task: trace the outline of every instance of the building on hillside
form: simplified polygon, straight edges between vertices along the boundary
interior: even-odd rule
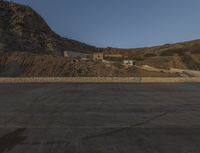
[[[92,53],[92,54],[91,58],[92,56],[92,60],[97,61],[103,61],[104,60],[104,56],[103,52],[96,52]]]
[[[83,59],[81,58],[86,58],[90,55],[89,54],[80,52],[67,50],[68,51],[64,51],[63,54],[64,57],[76,58]]]
[[[64,51],[63,54],[64,57],[69,57],[68,51]]]
[[[123,65],[128,66],[133,66],[134,64],[133,60],[124,60],[123,63]]]

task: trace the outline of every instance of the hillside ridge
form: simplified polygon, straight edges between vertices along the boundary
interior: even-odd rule
[[[23,5],[12,2],[1,0],[0,3],[0,37],[1,35],[0,42],[0,50],[9,51],[23,51],[28,52],[41,53],[62,54],[63,50],[67,50],[85,52],[91,52],[96,50],[96,47],[89,45],[73,40],[61,37],[52,30],[41,16],[28,6]]]

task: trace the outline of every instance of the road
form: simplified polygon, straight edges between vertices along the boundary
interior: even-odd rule
[[[139,66],[138,65],[135,67],[145,70],[155,72],[171,73],[178,73],[183,77],[199,77],[200,75],[200,71],[187,69],[179,69],[175,68],[165,69],[158,68],[147,65]]]
[[[200,153],[200,84],[0,84],[0,153],[8,152],[11,153]]]

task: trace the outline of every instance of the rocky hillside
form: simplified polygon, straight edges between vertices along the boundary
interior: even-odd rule
[[[40,55],[31,53],[23,52],[8,52],[0,56],[0,77],[79,77],[83,76],[86,77],[93,77],[97,76],[99,77],[128,76],[177,76],[177,74],[171,74],[155,72],[150,72],[138,69],[135,67],[131,67],[126,69],[121,65],[116,63],[111,65],[107,65],[101,62],[85,61],[77,59],[71,59],[60,56],[44,55]]]
[[[106,54],[120,54],[129,59],[132,59],[138,65],[148,65],[156,67],[166,68],[178,68],[185,69],[200,70],[200,40],[196,40],[192,41],[184,42],[172,44],[167,44],[159,46],[143,48],[128,49],[110,48],[102,48],[101,50]]]
[[[128,49],[110,48],[98,48],[73,40],[61,37],[54,32],[47,24],[41,16],[37,14],[34,10],[27,6],[21,5],[11,2],[0,0],[0,76],[79,76],[175,76],[179,74],[169,74],[161,72],[152,72],[140,69],[138,68],[146,65],[158,68],[167,69],[174,68],[183,69],[200,70],[200,40],[186,42],[145,48]],[[87,53],[90,52],[101,51],[107,54],[121,54],[122,58],[111,60],[112,65],[101,62],[85,61],[78,59],[62,58],[63,50],[67,50]],[[124,59],[128,59],[133,60],[136,66],[127,69],[121,65]]]
[[[51,29],[40,15],[37,14],[34,10],[27,6],[17,4],[13,2],[3,1],[5,0],[0,0],[0,52],[17,51],[21,51],[39,53],[61,54],[65,50],[79,51],[83,52],[94,51],[97,49],[95,47],[76,41],[64,38],[61,37],[51,30]]]

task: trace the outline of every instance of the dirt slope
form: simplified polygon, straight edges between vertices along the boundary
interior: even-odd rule
[[[170,74],[155,72],[150,72],[138,69],[134,67],[126,69],[119,64],[115,64],[108,66],[101,62],[86,61],[74,59],[64,58],[60,56],[44,55],[39,55],[31,53],[23,52],[12,52],[6,53],[0,56],[0,77],[72,77],[70,76],[76,77],[80,76],[91,77],[97,76],[100,77],[104,77],[109,76],[107,77],[120,76],[177,76],[177,74]]]

